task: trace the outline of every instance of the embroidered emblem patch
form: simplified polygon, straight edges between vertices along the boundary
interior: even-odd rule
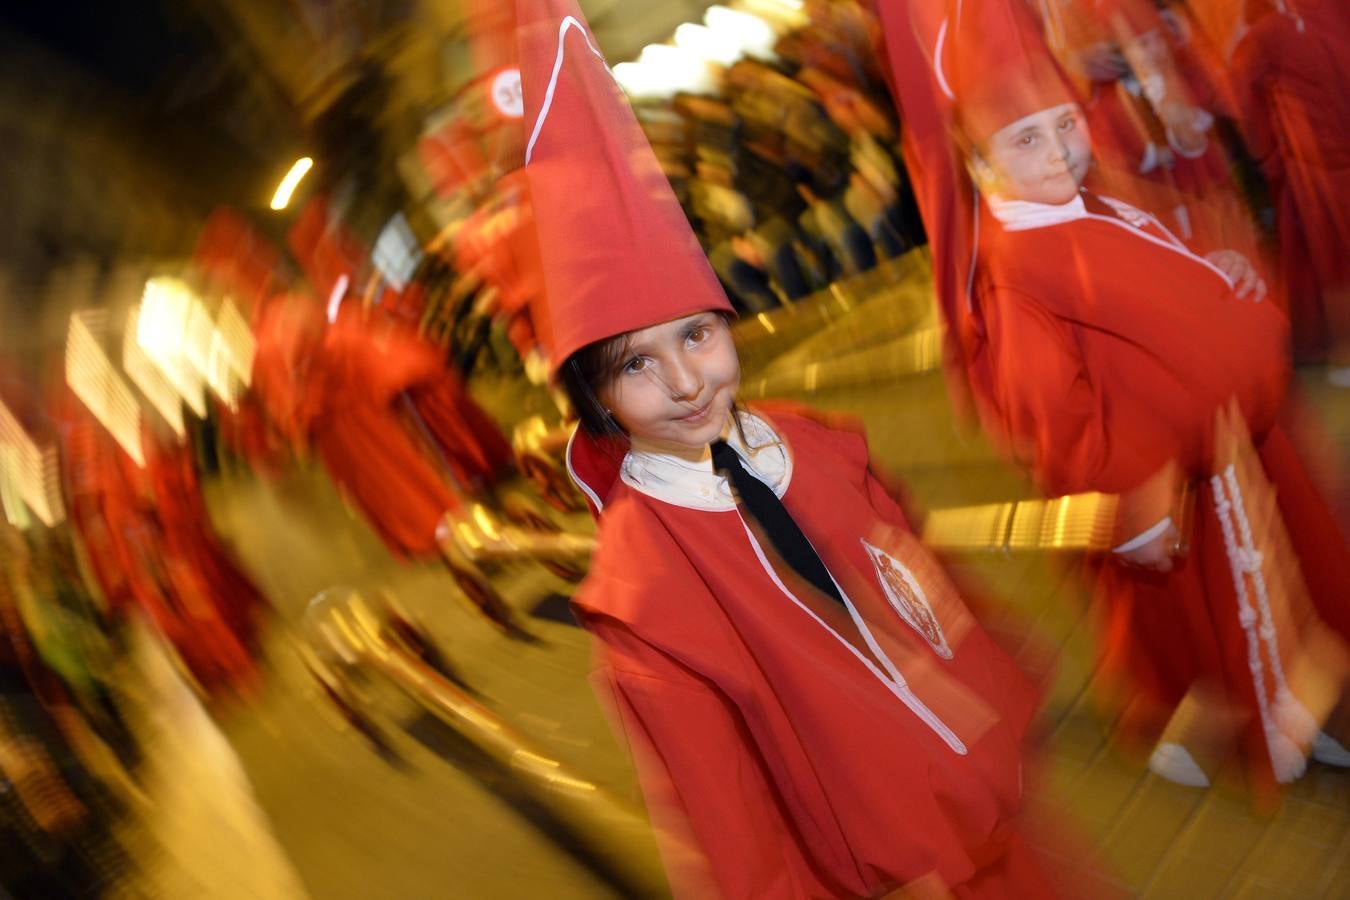
[[[863,540],[864,547],[873,563],[879,581],[889,601],[903,620],[922,636],[937,654],[945,659],[953,659],[953,652],[922,588],[909,569],[893,556]]]

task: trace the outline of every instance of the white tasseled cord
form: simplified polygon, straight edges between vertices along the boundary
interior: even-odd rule
[[[1257,599],[1261,623],[1259,632],[1266,645],[1275,686],[1275,714],[1277,727],[1300,746],[1307,746],[1319,731],[1318,724],[1289,689],[1279,651],[1278,636],[1271,609],[1267,585],[1262,567],[1264,556],[1255,546],[1245,504],[1234,466],[1230,465],[1224,474],[1247,556],[1246,570],[1250,574]]]
[[[1210,479],[1217,514],[1223,534],[1238,603],[1239,620],[1247,637],[1248,649],[1248,664],[1252,675],[1261,723],[1276,780],[1286,784],[1301,776],[1306,766],[1306,762],[1299,748],[1280,732],[1273,719],[1266,688],[1264,668],[1261,658],[1261,639],[1257,630],[1258,613],[1251,604],[1247,587],[1247,577],[1254,561],[1259,573],[1260,561],[1252,548],[1239,544],[1233,519],[1235,510],[1226,488],[1226,478],[1216,474]],[[1235,472],[1231,465],[1224,476]]]

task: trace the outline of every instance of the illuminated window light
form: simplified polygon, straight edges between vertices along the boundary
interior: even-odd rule
[[[274,210],[283,210],[288,205],[296,188],[302,179],[313,166],[313,158],[303,157],[295,162],[282,180],[272,198],[270,206]]]
[[[123,369],[131,380],[176,434],[182,437],[186,434],[182,410],[182,399],[174,386],[164,375],[137,339],[141,310],[137,308],[132,310],[128,317],[123,345]]]
[[[615,65],[612,70],[616,80],[629,97],[637,99],[660,96],[660,91],[649,76],[647,70],[635,62],[626,62]]]
[[[809,18],[805,12],[803,0],[737,0],[735,6],[739,9],[775,24],[780,32],[809,24]]]
[[[206,416],[205,389],[202,370],[205,366],[210,344],[211,322],[187,284],[179,279],[167,277],[155,277],[148,280],[142,296],[138,321],[134,332],[135,340],[198,417]]]
[[[6,493],[3,499],[6,517],[16,527],[25,528],[30,522],[28,515],[29,510],[46,525],[53,526],[59,523],[64,516],[55,448],[50,446],[45,449],[39,447],[4,404],[0,404],[0,477],[5,482],[1,486]]]
[[[8,445],[0,444],[0,504],[6,520],[14,527],[21,530],[26,529],[30,523],[27,508],[21,497],[20,454],[18,448]]]
[[[246,386],[251,385],[251,372],[256,349],[256,345],[249,326],[231,299],[226,297],[217,313],[216,328],[223,346],[228,350],[230,364],[237,380]]]
[[[674,39],[676,47],[694,54],[710,62],[723,66],[729,66],[742,57],[742,48],[734,38],[728,35],[694,23],[682,23],[675,31]]]
[[[643,69],[643,77],[648,95],[657,96],[668,96],[678,92],[711,93],[716,92],[716,79],[712,69],[704,58],[688,50],[665,44],[650,44],[643,48],[637,62]]]
[[[721,6],[715,5],[708,8],[704,17],[704,22],[707,27],[727,39],[735,42],[745,54],[762,59],[772,59],[776,57],[773,48],[777,38],[773,29],[763,20],[753,15]]]
[[[105,331],[105,315],[100,311],[86,311],[73,314],[70,320],[66,348],[66,380],[71,389],[136,464],[143,467],[145,462],[141,436],[141,410],[131,390],[122,379],[104,351],[96,334]]]

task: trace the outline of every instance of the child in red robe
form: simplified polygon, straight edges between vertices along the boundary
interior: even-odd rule
[[[1134,723],[1155,736],[1175,706],[1197,689],[1222,698],[1244,724],[1241,745],[1261,782],[1292,780],[1302,774],[1307,750],[1323,761],[1347,764],[1350,754],[1317,725],[1328,711],[1324,693],[1314,716],[1300,697],[1294,671],[1338,694],[1344,654],[1320,617],[1343,637],[1349,633],[1350,555],[1277,424],[1289,375],[1284,317],[1265,297],[1264,281],[1244,255],[1228,250],[1199,256],[1148,212],[1081,189],[1092,160],[1092,146],[1075,96],[1015,1],[969,2],[946,22],[952,50],[936,60],[953,100],[951,115],[978,189],[968,296],[956,302],[964,374],[985,427],[1008,455],[1027,466],[1049,495],[1094,491],[1121,495],[1120,544],[1097,572],[1097,590],[1106,618],[1106,662],[1132,676]],[[1249,433],[1279,506],[1264,509],[1239,481],[1215,422],[1232,404],[1238,412],[1228,421]],[[1185,784],[1207,784],[1208,775],[1182,742],[1166,740],[1152,756],[1154,771]],[[1296,565],[1272,571],[1287,527]],[[1180,517],[1176,500],[1188,485],[1197,497],[1192,516]],[[1320,663],[1310,662],[1308,647],[1331,648]],[[1285,607],[1260,598],[1285,597]]]
[[[599,513],[599,549],[573,608],[595,642],[594,684],[631,749],[675,894],[688,898],[955,897],[1048,897],[1056,893],[1022,836],[1022,741],[1037,704],[1032,687],[973,619],[955,588],[870,470],[866,444],[857,432],[788,408],[735,405],[739,365],[727,321],[732,311],[572,0],[519,0],[522,78],[532,136],[526,158],[550,311],[555,368],[582,420],[567,454],[570,470]]]

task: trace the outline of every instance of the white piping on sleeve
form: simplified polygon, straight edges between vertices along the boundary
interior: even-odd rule
[[[954,94],[950,86],[943,69],[942,58],[950,19],[944,17],[939,27],[935,43],[933,59],[933,67],[936,80],[940,89],[948,100],[955,100]]]
[[[964,743],[910,688],[894,664],[879,646],[870,630],[842,589],[835,583],[852,619],[872,651],[886,668],[891,677],[881,671],[851,643],[821,619],[785,586],[764,553],[761,546],[737,509],[736,513],[760,564],[773,582],[783,594],[837,640],[850,652],[912,712],[944,741],[956,754],[965,755],[969,752]]]
[[[573,467],[571,459],[572,450],[580,425],[577,425],[568,439],[564,455],[565,464],[568,474],[571,479],[595,505],[597,512],[603,512],[603,504],[593,489],[580,478]]]
[[[1174,244],[1157,238],[1134,225],[1116,218],[1088,211],[1085,216],[1113,224],[1157,245],[1187,257],[1209,269],[1226,283],[1231,291],[1234,287],[1234,282],[1211,262],[1191,251],[1151,214],[1145,214],[1162,231],[1176,243]]]
[[[531,133],[525,152],[525,164],[529,164],[535,144],[551,108],[565,52],[565,37],[568,27],[574,27],[580,31],[589,48],[611,74],[602,54],[595,46],[583,25],[575,17],[568,15],[559,23],[557,49],[554,63],[542,106]]]

